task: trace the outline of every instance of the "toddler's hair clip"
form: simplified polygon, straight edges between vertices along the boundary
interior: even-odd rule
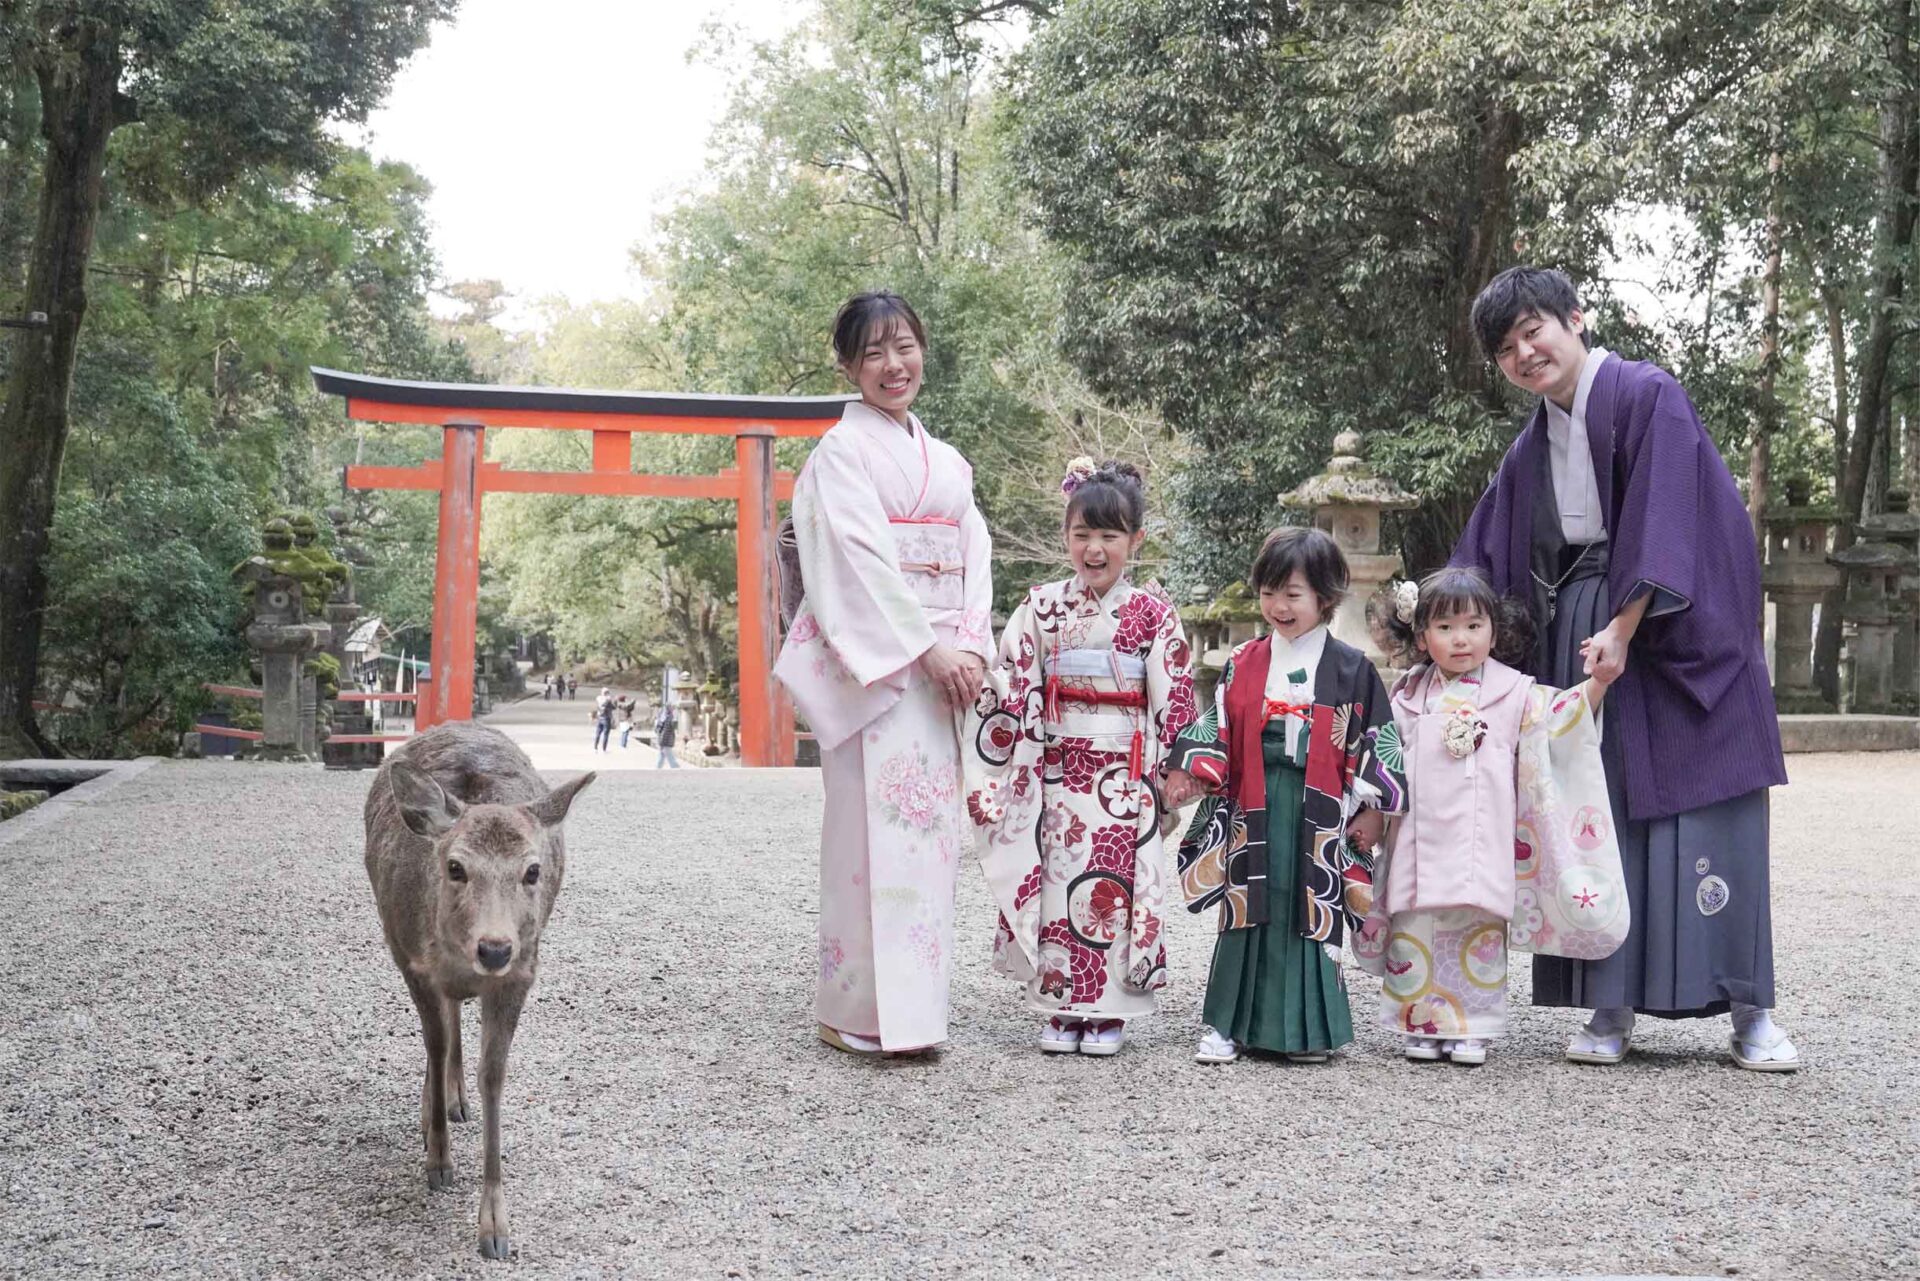
[[[1094,461],[1088,456],[1078,456],[1069,462],[1060,486],[1062,494],[1071,496],[1085,481],[1091,477],[1096,469]]]
[[[1419,594],[1418,585],[1411,580],[1404,579],[1394,585],[1393,592],[1394,610],[1396,618],[1403,624],[1411,626],[1415,620]]]

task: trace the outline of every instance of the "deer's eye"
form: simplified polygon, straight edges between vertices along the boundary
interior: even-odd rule
[[[447,866],[447,874],[449,879],[456,883],[465,883],[468,878],[464,865],[457,860],[449,860]]]
[[[523,882],[527,885],[537,884],[540,878],[541,871],[539,863],[528,866],[523,876]]]

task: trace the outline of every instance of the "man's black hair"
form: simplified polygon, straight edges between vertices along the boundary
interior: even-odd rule
[[[1470,311],[1470,325],[1486,357],[1493,360],[1513,326],[1531,315],[1555,318],[1565,327],[1569,327],[1573,312],[1582,308],[1572,281],[1558,269],[1518,266],[1502,271],[1477,296]],[[1582,345],[1591,347],[1590,331],[1582,330]]]

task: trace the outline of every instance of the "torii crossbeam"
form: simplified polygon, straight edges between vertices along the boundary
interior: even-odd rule
[[[821,437],[838,419],[851,396],[774,397],[530,388],[391,380],[314,367],[312,373],[320,392],[344,397],[349,419],[442,427],[442,457],[414,467],[349,466],[344,480],[348,489],[424,489],[440,493],[430,692],[418,707],[417,728],[471,717],[477,612],[481,499],[488,492],[557,493],[728,500],[738,503],[737,559],[741,759],[749,767],[792,763],[791,711],[775,688],[772,672],[778,613],[773,538],[777,501],[792,497],[793,475],[773,470],[773,442],[780,437]],[[592,432],[592,466],[587,472],[514,471],[484,460],[487,428],[566,429]],[[737,466],[714,476],[647,475],[632,472],[632,434],[642,432],[734,436]]]

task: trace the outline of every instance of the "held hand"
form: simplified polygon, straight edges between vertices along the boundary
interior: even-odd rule
[[[1185,770],[1174,768],[1166,770],[1161,789],[1163,804],[1169,810],[1181,808],[1202,794],[1206,789]]]
[[[977,657],[962,654],[950,646],[937,642],[916,660],[921,671],[940,692],[948,708],[963,709],[970,705],[977,696],[982,668]]]
[[[1603,688],[1617,680],[1623,671],[1628,651],[1628,642],[1611,624],[1581,644],[1580,652],[1584,660],[1584,672]]]
[[[1367,808],[1354,817],[1348,828],[1348,835],[1355,847],[1364,853],[1371,852],[1378,844],[1385,831],[1385,818],[1379,811]]]

